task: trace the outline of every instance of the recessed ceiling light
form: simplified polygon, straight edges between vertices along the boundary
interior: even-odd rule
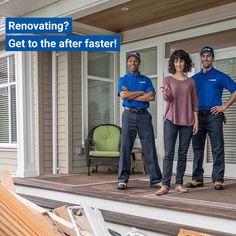
[[[122,6],[121,11],[128,11],[130,9],[127,7],[123,7]]]

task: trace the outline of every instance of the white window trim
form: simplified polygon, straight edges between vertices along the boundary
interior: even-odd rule
[[[114,79],[110,79],[102,77],[97,76],[99,77],[93,76],[88,75],[87,78],[89,80],[103,81],[106,82],[114,83]]]
[[[6,84],[2,84],[1,83],[0,88],[8,88],[8,112],[10,118],[11,116],[11,92],[10,87],[13,85],[17,86],[16,85],[17,78],[16,73],[16,65],[15,68],[15,75],[16,77],[15,82],[9,82]],[[15,143],[10,143],[12,142],[12,138],[11,125],[11,120],[9,117],[9,143],[0,143],[0,149],[6,148],[7,149],[15,149],[17,146],[17,142]],[[13,52],[4,52],[0,54],[0,58],[7,58],[7,64],[9,65],[9,58],[10,56],[14,56],[15,60],[15,66],[16,64],[16,54]],[[9,80],[9,67],[8,68],[8,72],[7,77],[8,75],[8,82]],[[16,98],[17,100],[17,97]]]
[[[81,88],[82,94],[82,146],[84,146],[86,137],[87,137],[88,124],[87,119],[88,121],[88,97],[87,99],[88,90],[87,83],[88,85],[87,78],[88,70],[87,65],[87,61],[88,55],[87,57],[87,52],[82,52],[81,55],[81,64],[82,64],[81,68],[82,77],[81,75],[82,80],[81,83],[82,90]]]
[[[37,169],[37,165],[35,157],[35,138],[34,133],[35,135],[34,103],[34,98],[33,69],[32,52],[16,52],[16,68],[17,86],[16,93],[17,115],[17,167],[16,176],[21,177],[32,177],[38,175]]]
[[[4,149],[16,149],[17,148],[17,144],[13,143],[15,144],[6,144],[8,143],[4,144],[6,143],[1,143],[0,146],[1,152],[3,148]]]
[[[14,55],[14,56],[17,55],[13,52],[3,52],[0,54],[0,58],[1,58]]]
[[[16,82],[10,82],[8,83],[3,85],[2,83],[0,86],[0,88],[8,87],[12,85],[16,85]]]

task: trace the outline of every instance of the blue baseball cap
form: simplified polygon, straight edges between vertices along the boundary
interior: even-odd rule
[[[214,57],[214,52],[213,48],[209,47],[210,46],[207,46],[203,47],[200,51],[200,55],[204,54],[205,53],[209,53],[213,55]]]
[[[127,61],[129,57],[134,56],[139,60],[140,63],[141,60],[139,52],[135,51],[131,51],[133,52],[129,52],[127,56]]]

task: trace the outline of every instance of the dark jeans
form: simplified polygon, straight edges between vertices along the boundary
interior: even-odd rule
[[[212,181],[214,182],[218,181],[223,182],[224,180],[225,161],[224,160],[224,147],[223,128],[224,114],[220,113],[217,115],[206,113],[205,115],[200,113],[198,116],[199,118],[199,130],[197,134],[193,136],[192,142],[194,155],[192,179],[199,181],[203,181],[203,175],[204,171],[203,166],[204,155],[204,151],[206,136],[208,134],[210,139],[212,151],[213,161]]]
[[[150,181],[151,185],[160,182],[162,177],[158,162],[156,151],[154,134],[153,130],[151,114],[147,111],[142,113],[134,113],[130,111],[124,111],[122,117],[122,135],[119,165],[118,178],[118,182],[128,182],[130,174],[131,162],[131,158],[130,160],[131,153],[137,133],[138,133],[144,155],[146,165],[150,175]]]
[[[171,122],[172,121],[166,120],[165,119],[164,126],[164,142],[165,154],[163,162],[163,177],[162,182],[165,187],[169,188],[171,180],[175,150],[175,146],[178,133],[179,133],[179,138],[178,159],[177,163],[176,180],[176,185],[180,185],[183,184],[183,178],[186,168],[187,154],[191,139],[193,126],[188,126],[176,125]]]

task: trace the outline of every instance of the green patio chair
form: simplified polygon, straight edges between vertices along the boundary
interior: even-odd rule
[[[99,165],[111,165],[118,166],[119,162],[120,152],[121,128],[119,126],[112,124],[101,124],[91,129],[85,142],[86,159],[88,168],[88,175],[90,175],[90,168],[91,166],[95,166],[97,171]]]

